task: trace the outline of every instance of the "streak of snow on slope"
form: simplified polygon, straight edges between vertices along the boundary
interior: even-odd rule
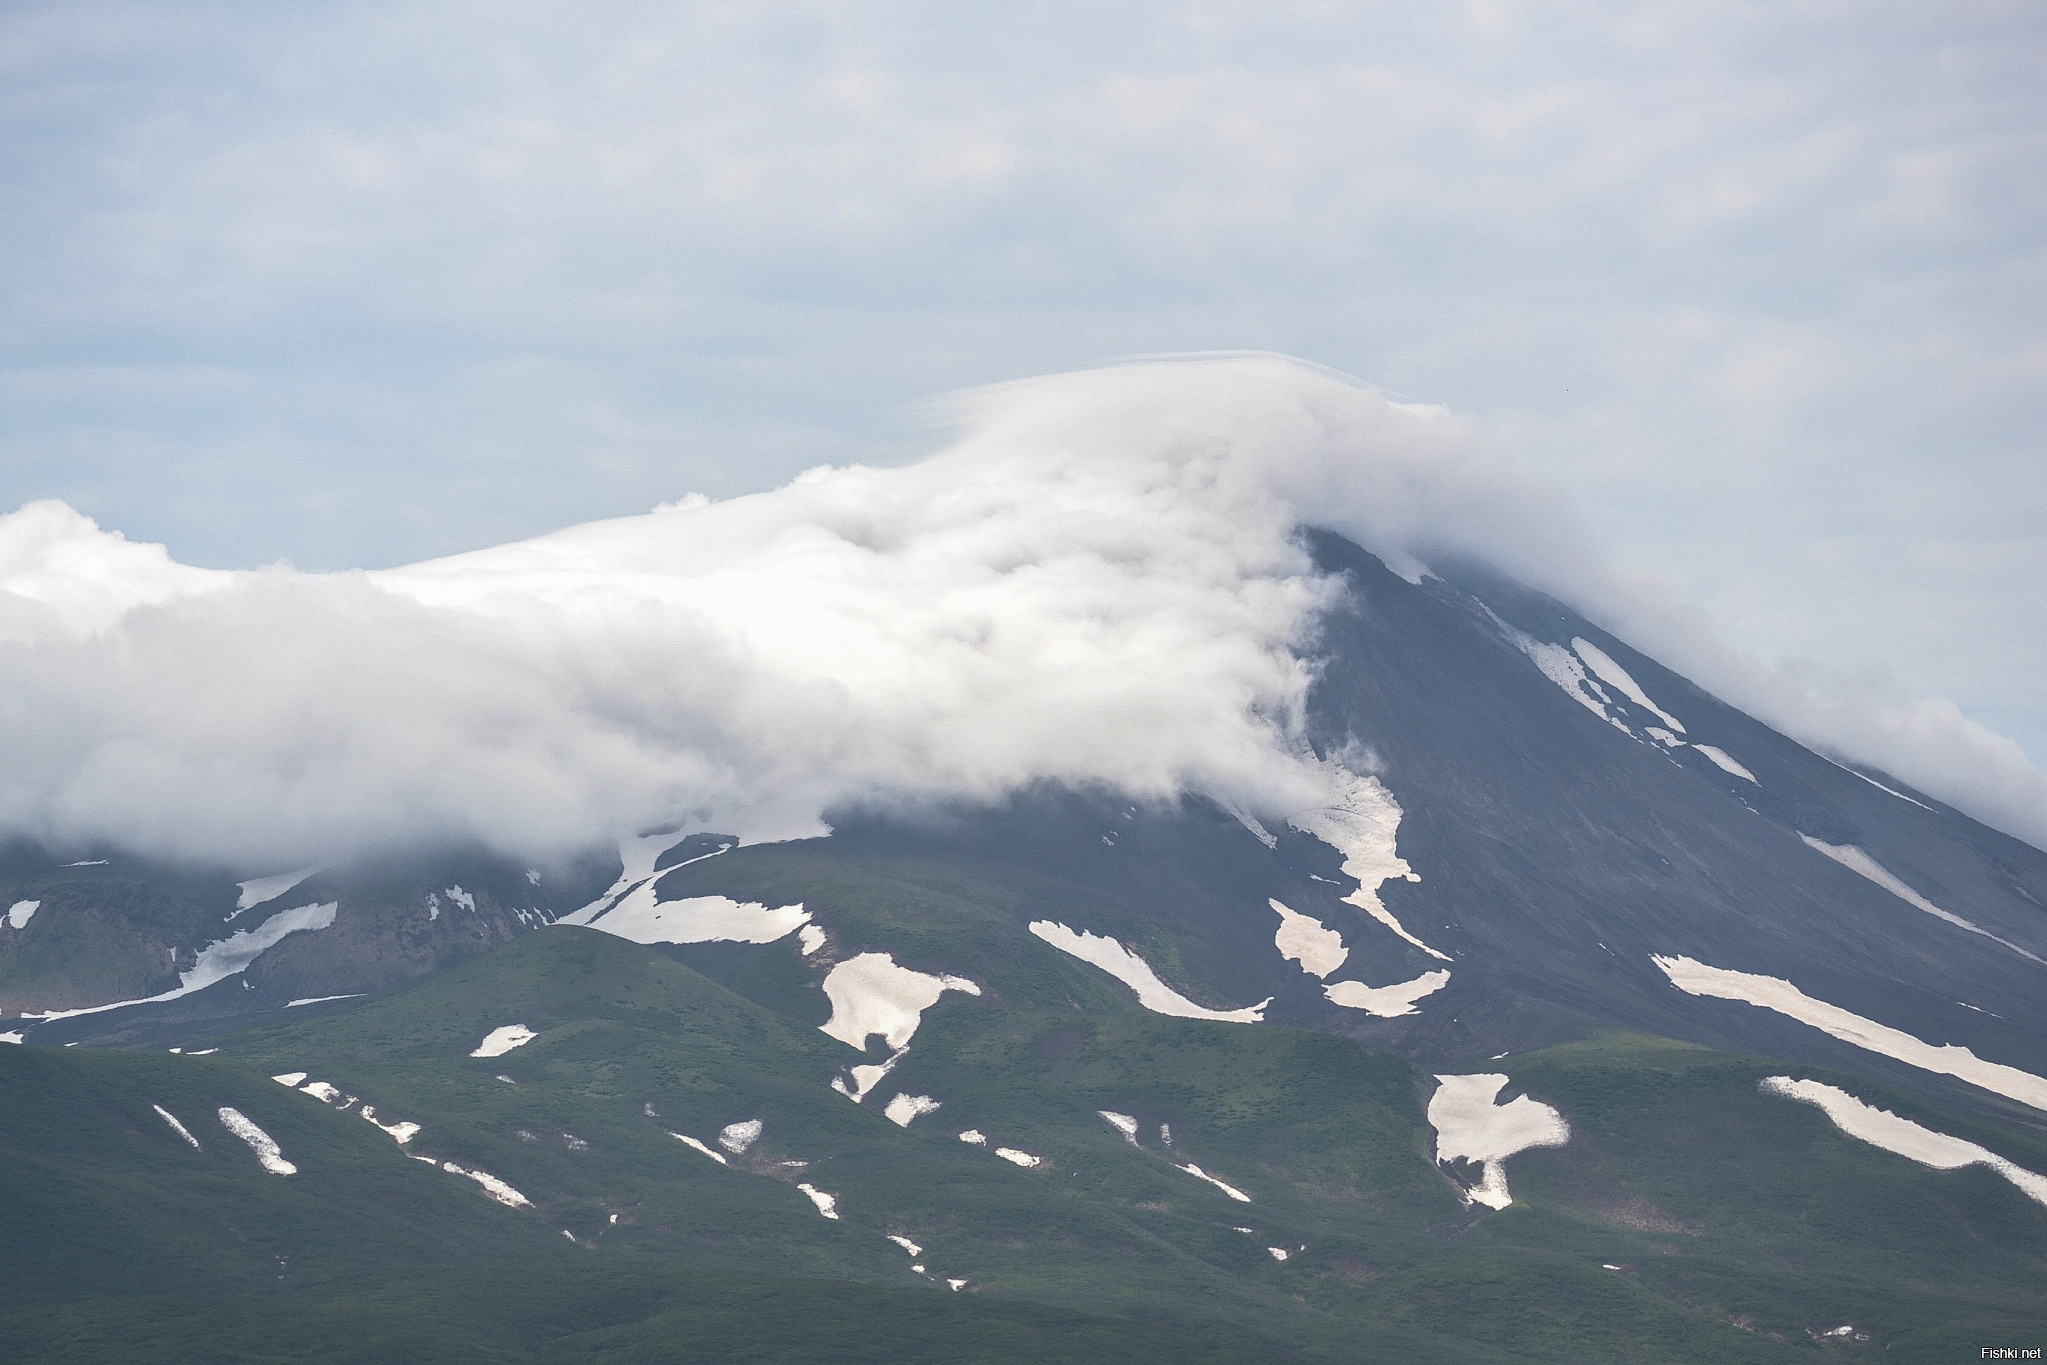
[[[1056,948],[1102,970],[1132,989],[1142,1007],[1164,1015],[1224,1022],[1262,1023],[1264,1007],[1270,1004],[1270,998],[1257,1005],[1229,1011],[1210,1010],[1194,1003],[1162,983],[1149,965],[1114,938],[1075,931],[1060,923],[1042,920],[1029,923],[1029,932]]]
[[[401,1146],[408,1144],[421,1130],[421,1125],[415,1122],[401,1121],[386,1123],[378,1118],[375,1106],[365,1103],[359,1112],[364,1119],[391,1137]]]
[[[473,1058],[492,1058],[503,1055],[534,1040],[539,1035],[522,1024],[515,1023],[498,1027],[490,1031],[469,1055]]]
[[[40,900],[24,899],[15,902],[9,907],[6,917],[9,927],[18,931],[24,928],[40,907]]]
[[[1438,1075],[1439,1087],[1428,1104],[1427,1119],[1437,1134],[1435,1159],[1440,1163],[1461,1158],[1483,1164],[1483,1184],[1467,1193],[1471,1200],[1501,1210],[1512,1202],[1504,1172],[1504,1159],[1526,1149],[1564,1145],[1571,1133],[1559,1111],[1524,1095],[1503,1106],[1494,1101],[1510,1077],[1495,1074]]]
[[[1349,954],[1340,934],[1313,917],[1293,910],[1276,899],[1268,899],[1268,905],[1280,916],[1281,922],[1275,934],[1275,944],[1283,958],[1299,962],[1302,970],[1317,977],[1325,977],[1343,965]]]
[[[1250,1196],[1237,1188],[1206,1172],[1196,1164],[1186,1163],[1176,1168],[1216,1187],[1232,1199],[1239,1202],[1252,1202]]]
[[[2047,1113],[2047,1078],[1977,1057],[1969,1048],[1951,1044],[1936,1047],[1906,1033],[1808,996],[1785,979],[1712,967],[1685,956],[1667,957],[1651,957],[1677,988],[1694,995],[1734,1000],[1775,1011],[1849,1043],[1928,1071],[1950,1075]]]
[[[1674,717],[1656,705],[1626,670],[1596,645],[1580,637],[1573,637],[1572,646],[1589,667],[1603,682],[1619,691],[1631,701],[1657,715],[1675,732],[1682,734],[1686,732],[1686,727]]]
[[[294,999],[288,1002],[287,1008],[294,1008],[339,1000],[355,998],[361,998],[364,993],[351,993],[347,994]]]
[[[1375,1016],[1388,1018],[1417,1013],[1416,1001],[1443,988],[1452,975],[1447,970],[1436,970],[1404,982],[1381,987],[1373,987],[1355,980],[1325,984],[1324,995],[1339,1006],[1367,1011]]]
[[[800,904],[771,908],[759,903],[741,903],[719,895],[666,901],[656,900],[657,879],[638,884],[609,909],[580,922],[583,926],[640,944],[721,942],[770,943],[787,936],[809,921],[810,916]]]
[[[152,1104],[152,1109],[185,1141],[194,1149],[201,1149],[200,1142],[172,1113],[159,1104]]]
[[[907,1128],[915,1118],[937,1111],[943,1103],[928,1095],[911,1095],[906,1092],[899,1092],[888,1101],[883,1111],[885,1117],[899,1126]]]
[[[1597,680],[1588,675],[1580,659],[1564,647],[1539,641],[1507,624],[1494,615],[1493,619],[1506,633],[1510,641],[1525,654],[1538,669],[1570,697],[1602,720],[1631,735],[1629,727],[1609,713],[1610,698]]]
[[[295,1174],[298,1168],[284,1157],[278,1144],[262,1129],[235,1108],[223,1106],[216,1111],[220,1122],[234,1135],[250,1147],[265,1170],[283,1176]]]
[[[819,1213],[826,1219],[838,1220],[840,1216],[836,1207],[836,1196],[817,1189],[808,1183],[799,1183],[797,1188],[805,1194],[816,1207]]]
[[[823,989],[832,1006],[832,1014],[820,1031],[863,1051],[870,1035],[881,1032],[891,1048],[905,1049],[919,1025],[923,1011],[935,1004],[948,989],[980,996],[980,987],[968,979],[947,975],[931,975],[896,965],[891,954],[867,952],[835,965],[824,981]]]
[[[1133,1116],[1100,1109],[1099,1114],[1122,1134],[1126,1140],[1133,1145],[1137,1145],[1138,1122]]]
[[[252,879],[238,883],[239,894],[235,910],[226,917],[231,920],[242,912],[268,902],[290,890],[309,877],[321,870],[322,864],[314,864],[293,872]]]
[[[694,1137],[681,1133],[670,1131],[669,1135],[705,1156],[722,1165],[729,1165],[728,1159],[724,1154],[713,1149]]]
[[[1027,1169],[1034,1168],[1041,1164],[1041,1158],[1018,1149],[998,1146],[994,1151],[995,1155],[1004,1160]]]
[[[1711,745],[1696,742],[1692,747],[1704,755],[1713,763],[1727,773],[1747,780],[1754,784],[1760,785],[1754,774],[1723,750]]]
[[[1358,888],[1343,898],[1416,947],[1445,962],[1452,960],[1408,932],[1380,900],[1378,887],[1395,876],[1416,883],[1422,879],[1397,852],[1397,831],[1403,813],[1391,794],[1375,776],[1359,775],[1329,764],[1328,769],[1341,785],[1340,802],[1289,817],[1291,825],[1335,848],[1343,855],[1342,871],[1359,882]]]
[[[1836,1087],[1807,1079],[1795,1080],[1787,1076],[1772,1076],[1760,1081],[1762,1092],[1814,1105],[1822,1110],[1844,1134],[1941,1171],[1981,1164],[1992,1169],[2037,1202],[2047,1206],[2047,1177],[2026,1169],[1974,1143],[1928,1129],[1891,1111],[1877,1109]]]
[[[914,1258],[922,1254],[923,1247],[906,1237],[894,1234],[887,1234],[887,1239],[901,1248],[910,1256]]]
[[[510,1208],[532,1208],[531,1201],[508,1183],[478,1168],[466,1168],[453,1161],[444,1161],[440,1163],[441,1170],[461,1176],[477,1183],[489,1198]]]
[[[64,1011],[51,1011],[33,1017],[24,1011],[23,1018],[36,1017],[49,1021],[108,1011],[130,1005],[168,1001],[199,991],[244,970],[255,958],[291,933],[325,929],[333,924],[338,908],[338,901],[281,911],[253,929],[239,931],[227,938],[213,942],[199,952],[193,968],[181,974],[179,987],[159,995]]]
[[[305,1081],[309,1073],[302,1071],[279,1073],[269,1078],[275,1082],[290,1088],[295,1088]]]
[[[1925,810],[1938,814],[1934,808],[1879,781],[1856,769],[1838,763],[1834,766],[1840,767],[1880,790]]]
[[[1808,846],[1886,890],[1912,906],[1951,924],[1989,939],[2038,964],[2043,961],[2035,954],[1984,929],[1967,919],[1933,904],[1885,868],[1862,849],[1853,845],[1833,845],[1801,833],[1799,837]]]
[[[734,1122],[726,1125],[722,1128],[717,1140],[720,1147],[735,1155],[743,1155],[761,1136],[764,1125],[762,1120],[754,1119]]]

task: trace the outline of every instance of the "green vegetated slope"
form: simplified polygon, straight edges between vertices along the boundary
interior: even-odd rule
[[[383,998],[310,1007],[218,1038],[218,1058],[0,1049],[9,1170],[41,1170],[43,1208],[8,1223],[8,1264],[49,1257],[55,1270],[6,1284],[13,1359],[122,1359],[103,1343],[211,1324],[220,1360],[371,1359],[401,1337],[438,1359],[693,1359],[849,1359],[885,1340],[892,1359],[1218,1359],[1669,1361],[1937,1358],[1949,1345],[2047,1329],[2047,1211],[1986,1169],[1936,1172],[1841,1136],[1818,1110],[1759,1093],[1756,1080],[1786,1068],[1652,1039],[1613,1037],[1486,1064],[1568,1117],[1572,1142],[1510,1159],[1512,1208],[1468,1208],[1435,1165],[1424,1108],[1435,1081],[1405,1063],[1316,1032],[1163,1018],[1137,1011],[1069,960],[1026,938],[1007,962],[919,963],[984,974],[983,997],[949,994],[926,1014],[911,1051],[860,1106],[828,1088],[840,1065],[864,1060],[814,1027],[825,1011],[794,944],[656,949],[556,928]],[[2009,1156],[2047,1171],[2040,1145],[1849,1078],[1801,1070]],[[355,1116],[262,1078],[303,1070],[422,1128],[405,1150]],[[264,1175],[206,1107],[232,1101],[272,1131],[302,1174]],[[407,1151],[491,1172],[531,1198],[533,1210],[506,1209]],[[123,1275],[76,1270],[123,1238],[173,1249]],[[755,1118],[762,1136],[723,1165],[681,1143]],[[208,1150],[187,1161],[149,1102],[194,1109]],[[497,1059],[467,1056],[488,1030],[516,1021],[540,1036]],[[942,1107],[901,1128],[878,1111],[897,1092],[932,1096]],[[1179,1168],[1190,1164],[1249,1195],[1247,1203]],[[1135,1144],[1097,1111],[1139,1119]],[[64,1096],[62,1121],[35,1116],[50,1093]],[[826,1220],[799,1182],[837,1200]],[[998,1147],[1039,1158],[1028,1170],[1001,1158]]]

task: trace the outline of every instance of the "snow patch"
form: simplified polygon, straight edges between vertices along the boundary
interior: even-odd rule
[[[738,902],[719,895],[661,901],[656,899],[657,878],[637,885],[608,910],[582,921],[583,926],[640,944],[721,942],[770,943],[786,937],[811,919],[800,903],[773,908],[754,902]]]
[[[1930,1072],[1950,1075],[2047,1113],[2047,1079],[2016,1068],[1983,1060],[1966,1047],[1950,1044],[1936,1047],[1902,1031],[1881,1024],[1807,995],[1784,979],[1708,966],[1688,957],[1651,957],[1677,988],[1693,995],[1736,1000],[1778,1012],[1844,1041]]]
[[[305,1085],[297,1092],[305,1095],[309,1095],[325,1103],[331,1104],[342,1095],[340,1089],[328,1081],[318,1080]]]
[[[315,864],[296,871],[238,882],[239,894],[235,910],[226,917],[231,920],[244,911],[265,903],[282,895],[322,869],[323,864]]]
[[[1289,1258],[1289,1251],[1283,1247],[1272,1246],[1265,1248],[1275,1261],[1284,1262]]]
[[[333,924],[338,908],[338,901],[281,911],[253,929],[239,931],[200,950],[193,968],[181,975],[179,987],[155,996],[71,1010],[46,1012],[36,1017],[47,1021],[103,1012],[135,1004],[164,1002],[196,992],[243,971],[256,957],[293,932],[325,929]]]
[[[25,1040],[20,1030],[11,1030],[0,1034],[0,1043],[20,1045],[24,1044]]]
[[[522,1024],[515,1023],[496,1028],[487,1033],[477,1047],[468,1055],[473,1058],[491,1058],[503,1055],[534,1040],[539,1035]]]
[[[980,1146],[985,1146],[988,1140],[984,1134],[974,1129],[967,1129],[958,1134],[958,1140],[969,1145]]]
[[[1754,774],[1724,751],[1714,746],[1695,742],[1692,747],[1704,755],[1717,766],[1728,773],[1760,785]]]
[[[288,1002],[287,1008],[293,1008],[339,1000],[354,998],[360,998],[367,993],[345,994],[295,999]]]
[[[808,923],[801,927],[798,933],[801,956],[809,956],[814,954],[825,946],[828,941],[827,933],[815,923]]]
[[[1099,1114],[1122,1134],[1127,1141],[1133,1145],[1137,1145],[1138,1121],[1132,1116],[1111,1111],[1099,1110]]]
[[[879,1063],[850,1066],[832,1081],[832,1088],[859,1104],[907,1053],[908,1047],[898,1050],[884,1061]]]
[[[680,1133],[670,1131],[669,1135],[705,1156],[722,1165],[729,1165],[727,1157],[694,1137]]]
[[[1414,1002],[1443,988],[1452,974],[1446,970],[1436,970],[1404,982],[1381,987],[1373,987],[1357,981],[1346,981],[1327,984],[1324,988],[1325,996],[1334,1003],[1347,1008],[1360,1009],[1380,1017],[1394,1017],[1417,1013]]]
[[[39,908],[40,900],[25,899],[14,902],[7,911],[6,918],[9,927],[18,931],[24,928]]]
[[[735,1155],[742,1155],[760,1138],[764,1126],[762,1120],[752,1119],[728,1124],[721,1129],[717,1143],[727,1151]]]
[[[1397,830],[1403,811],[1379,779],[1334,768],[1343,786],[1339,804],[1290,817],[1292,826],[1322,841],[1343,854],[1342,872],[1358,880],[1358,888],[1343,898],[1414,946],[1443,961],[1453,960],[1407,931],[1381,901],[1378,888],[1394,877],[1416,882],[1422,879],[1397,852]]]
[[[907,1128],[915,1118],[937,1111],[943,1103],[928,1095],[911,1095],[905,1092],[899,1092],[890,1099],[883,1112],[885,1117],[899,1126]]]
[[[466,1168],[453,1161],[440,1162],[440,1169],[473,1181],[481,1187],[486,1196],[508,1207],[515,1208],[532,1208],[531,1201],[520,1192],[502,1180],[477,1168]]]
[[[833,1012],[820,1030],[858,1050],[864,1050],[869,1036],[880,1032],[893,1050],[906,1048],[921,1021],[922,1012],[936,1003],[945,991],[952,990],[980,996],[980,987],[968,979],[947,975],[931,975],[896,965],[891,954],[867,952],[835,965],[822,985]]]
[[[223,1106],[217,1110],[219,1121],[234,1135],[250,1147],[265,1170],[283,1176],[295,1174],[298,1168],[284,1157],[280,1147],[271,1136],[235,1108]]]
[[[386,1123],[377,1118],[375,1106],[365,1103],[359,1112],[362,1118],[390,1136],[401,1146],[408,1144],[421,1130],[421,1124],[407,1121],[401,1121]]]
[[[993,1153],[1002,1159],[1027,1169],[1034,1168],[1042,1164],[1042,1159],[1036,1156],[1015,1148],[997,1147]]]
[[[1504,1173],[1504,1159],[1527,1149],[1565,1145],[1571,1133],[1558,1110],[1524,1095],[1503,1106],[1494,1103],[1499,1091],[1509,1083],[1508,1075],[1496,1074],[1438,1075],[1439,1087],[1431,1099],[1425,1116],[1437,1133],[1435,1158],[1438,1164],[1461,1158],[1483,1164],[1483,1179],[1479,1188],[1466,1192],[1468,1199],[1501,1210],[1513,1202]]]
[[[305,1081],[309,1073],[302,1071],[280,1073],[269,1078],[273,1081],[289,1088],[295,1088]]]
[[[159,1104],[152,1104],[152,1109],[185,1141],[193,1148],[203,1150],[199,1141],[172,1113]]]
[[[1028,931],[1056,948],[1102,970],[1131,988],[1144,1009],[1165,1015],[1225,1022],[1262,1023],[1263,1011],[1270,998],[1255,1006],[1229,1011],[1210,1010],[1194,1003],[1161,982],[1149,965],[1114,938],[1075,931],[1060,923],[1044,920],[1031,922]]]
[[[1836,1087],[1811,1080],[1795,1080],[1786,1076],[1771,1076],[1759,1082],[1762,1092],[1814,1105],[1824,1111],[1842,1133],[1935,1169],[1952,1170],[1980,1164],[1989,1167],[2037,1202],[2047,1206],[2047,1179],[1971,1142],[1931,1130],[1887,1110],[1877,1109]]]
[[[1268,904],[1280,917],[1281,923],[1275,934],[1275,944],[1284,959],[1298,962],[1302,970],[1317,977],[1325,977],[1343,965],[1349,955],[1339,932],[1329,928],[1316,918],[1293,910],[1276,899],[1269,898]]]
[[[1598,677],[1605,683],[1620,692],[1631,701],[1656,715],[1678,734],[1684,734],[1687,727],[1654,703],[1626,670],[1596,645],[1580,637],[1574,637],[1572,647]]]
[[[799,1183],[797,1188],[805,1194],[816,1207],[821,1216],[827,1219],[838,1220],[840,1216],[836,1208],[837,1200],[836,1196],[817,1189],[808,1183]]]
[[[901,1248],[910,1256],[914,1258],[922,1254],[923,1247],[906,1237],[889,1233],[887,1239]]]
[[[1798,836],[1809,847],[1876,884],[1912,906],[1951,924],[1989,939],[2036,963],[2042,963],[2042,959],[2029,951],[1991,933],[1965,918],[1933,904],[1890,872],[1859,847],[1851,845],[1835,846],[1802,833]]]
[[[1194,1176],[1214,1186],[1234,1200],[1241,1202],[1252,1202],[1250,1196],[1205,1171],[1196,1164],[1188,1163],[1177,1166],[1177,1169]]]

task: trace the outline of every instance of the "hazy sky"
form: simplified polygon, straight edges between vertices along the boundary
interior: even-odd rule
[[[103,4],[11,4],[0,24],[0,422],[0,509],[51,496],[191,564],[382,567],[677,499],[763,489],[819,462],[902,461],[939,443],[905,411],[932,393],[1140,353],[1250,347],[1288,351],[1467,415],[1491,449],[1567,487],[1623,569],[1657,576],[1757,652],[1945,696],[2047,760],[2047,242],[2046,12],[2031,4],[1051,4],[995,9],[905,5]]]

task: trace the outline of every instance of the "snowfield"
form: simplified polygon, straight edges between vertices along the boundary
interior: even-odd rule
[[[2047,1177],[2026,1169],[1974,1143],[1925,1128],[1916,1122],[1868,1105],[1839,1088],[1810,1080],[1795,1080],[1786,1076],[1771,1076],[1758,1083],[1762,1092],[1810,1104],[1822,1109],[1842,1133],[1937,1170],[1952,1170],[1981,1164],[2005,1178],[2035,1201],[2047,1206]]]
[[[40,900],[23,899],[12,903],[6,914],[6,921],[9,927],[18,931],[24,929],[40,907]]]
[[[1099,968],[1132,989],[1143,1008],[1162,1015],[1234,1023],[1262,1023],[1264,1009],[1271,999],[1238,1010],[1214,1010],[1199,1006],[1165,985],[1148,965],[1114,938],[1076,931],[1055,921],[1042,920],[1029,923],[1029,932],[1059,950]]]
[[[513,1023],[496,1028],[487,1033],[477,1047],[468,1054],[471,1058],[493,1058],[503,1055],[532,1041],[540,1035],[522,1024]]]
[[[1451,974],[1443,969],[1423,974],[1408,981],[1381,987],[1372,987],[1356,980],[1325,984],[1324,994],[1332,1002],[1344,1007],[1363,1010],[1380,1017],[1394,1017],[1417,1013],[1414,1002],[1447,986]]]
[[[915,1118],[934,1112],[941,1108],[943,1103],[928,1095],[911,1095],[905,1092],[899,1092],[890,1099],[883,1111],[885,1117],[899,1126],[907,1128]]]
[[[283,1176],[296,1175],[298,1168],[284,1157],[280,1147],[270,1135],[235,1108],[223,1106],[216,1111],[219,1120],[228,1131],[249,1146],[265,1170]]]
[[[770,908],[760,903],[735,901],[718,895],[666,901],[656,900],[657,877],[632,889],[610,909],[583,921],[572,915],[559,923],[574,923],[641,944],[673,943],[736,942],[763,944],[778,941],[808,924],[810,917],[800,904]]]
[[[1931,1072],[1950,1075],[2047,1113],[2047,1079],[2016,1068],[1983,1060],[1966,1047],[1951,1044],[1936,1047],[1902,1031],[1881,1024],[1805,994],[1789,982],[1779,978],[1711,967],[1688,957],[1652,957],[1678,989],[1690,994],[1734,1000],[1778,1012],[1857,1046]]]
[[[1444,962],[1452,959],[1411,934],[1381,902],[1378,888],[1393,877],[1418,882],[1421,878],[1397,852],[1397,831],[1403,812],[1388,790],[1376,777],[1356,774],[1330,764],[1327,768],[1341,789],[1340,803],[1291,816],[1289,824],[1338,850],[1343,855],[1342,872],[1358,881],[1358,888],[1343,898],[1409,943]]]
[[[1558,1110],[1524,1095],[1503,1106],[1494,1101],[1510,1080],[1505,1074],[1438,1075],[1439,1085],[1425,1113],[1437,1135],[1435,1160],[1439,1163],[1460,1159],[1481,1163],[1484,1177],[1479,1188],[1465,1192],[1470,1200],[1502,1210],[1512,1203],[1504,1171],[1505,1159],[1530,1148],[1561,1146],[1569,1140],[1570,1130]]]
[[[896,965],[890,953],[866,952],[836,965],[824,980],[823,989],[832,1006],[832,1014],[820,1030],[858,1050],[864,1050],[869,1036],[880,1032],[893,1050],[906,1048],[921,1021],[922,1012],[936,1003],[944,992],[951,990],[979,996],[981,987],[968,979],[947,975],[931,975]]]
[[[1284,959],[1298,962],[1304,972],[1317,977],[1325,977],[1342,966],[1349,954],[1340,934],[1313,917],[1293,910],[1276,899],[1268,899],[1268,905],[1280,916],[1281,922],[1275,934],[1275,944]]]

